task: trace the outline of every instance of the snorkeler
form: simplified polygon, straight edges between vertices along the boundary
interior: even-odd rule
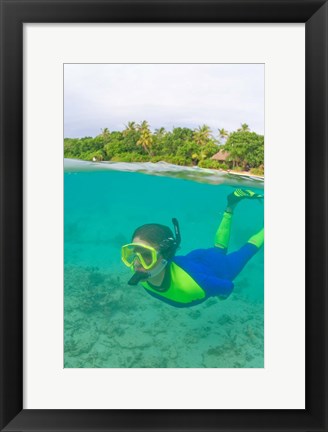
[[[181,242],[179,225],[177,219],[172,219],[175,236],[169,227],[158,224],[146,224],[136,229],[132,237],[132,243],[122,246],[122,259],[125,265],[131,268],[135,272],[128,283],[132,285],[141,284],[149,294],[171,305],[178,307],[188,307],[201,303],[210,297],[215,296],[224,299],[230,295],[234,286],[233,281],[247,263],[258,251],[264,243],[264,232],[263,228],[249,239],[247,243],[235,252],[227,254],[233,213],[237,204],[243,199],[255,199],[262,200],[263,196],[246,189],[237,189],[227,197],[227,205],[221,222],[215,235],[214,247],[194,250],[185,256],[174,256]]]

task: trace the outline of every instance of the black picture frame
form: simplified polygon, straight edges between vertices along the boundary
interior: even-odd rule
[[[1,166],[0,170],[1,188],[1,284],[0,315],[1,319],[0,394],[0,431],[172,431],[256,431],[328,431],[327,368],[328,339],[327,324],[327,220],[327,135],[328,19],[328,1],[318,0],[191,0],[165,1],[55,0],[1,0]],[[66,23],[146,22],[159,23],[212,23],[216,22],[237,23],[305,23],[306,33],[306,408],[302,410],[31,410],[23,409],[23,184],[23,23]]]

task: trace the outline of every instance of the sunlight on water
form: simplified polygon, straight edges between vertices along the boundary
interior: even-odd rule
[[[122,245],[129,242],[135,228],[146,223],[155,222],[172,227],[172,217],[176,217],[180,224],[182,240],[178,255],[183,255],[194,249],[213,247],[213,238],[225,208],[227,195],[238,185],[263,194],[263,182],[239,179],[214,173],[214,182],[210,170],[191,170],[193,175],[166,166],[164,173],[162,167],[156,172],[153,168],[142,166],[142,171],[148,170],[148,175],[134,170],[98,169],[81,162],[78,167],[65,165],[65,286],[65,368],[105,368],[109,367],[176,368],[222,367],[226,368],[263,367],[264,363],[263,299],[264,295],[263,276],[264,258],[263,249],[253,258],[235,280],[235,289],[227,300],[212,298],[197,306],[183,309],[177,309],[152,297],[140,286],[133,287],[126,284],[132,273],[121,263],[120,250]],[[247,242],[248,238],[263,226],[263,204],[257,201],[243,200],[235,210],[229,251],[234,251]]]

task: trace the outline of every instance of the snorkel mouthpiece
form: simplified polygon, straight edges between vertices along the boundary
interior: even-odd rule
[[[128,285],[136,286],[139,282],[143,280],[147,280],[149,277],[150,276],[149,273],[141,272],[135,272],[128,282]]]
[[[129,285],[137,285],[139,282],[148,280],[149,279],[156,276],[163,271],[166,266],[169,262],[167,260],[163,259],[157,267],[153,270],[148,272],[144,272],[136,271],[129,281],[128,282]]]

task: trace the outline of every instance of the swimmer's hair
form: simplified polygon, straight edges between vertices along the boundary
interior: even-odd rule
[[[170,259],[174,256],[178,246],[175,240],[172,230],[168,227],[164,225],[158,224],[146,224],[136,229],[132,236],[132,240],[137,237],[148,242],[155,248],[159,250],[165,259]]]

